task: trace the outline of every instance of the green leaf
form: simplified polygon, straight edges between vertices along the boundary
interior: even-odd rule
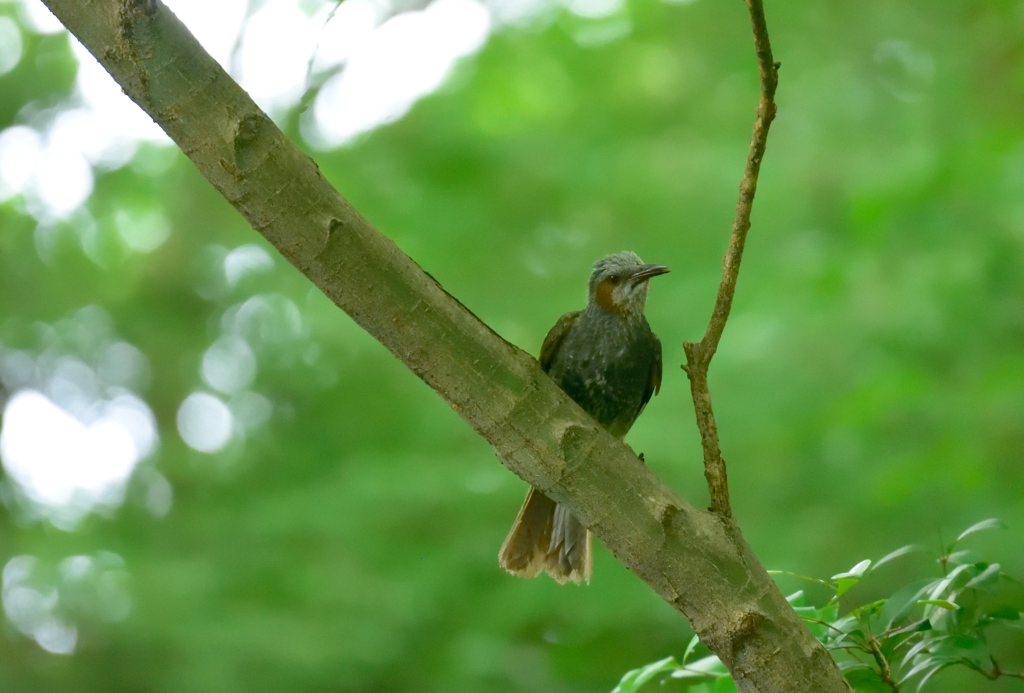
[[[768,570],[768,575],[785,575],[812,582],[822,585],[834,591],[835,587],[830,583],[820,579],[799,574],[787,571],[777,570]]]
[[[991,518],[975,524],[963,531],[957,538],[955,543],[976,532],[995,528],[1006,529],[1007,527],[1002,521],[997,518]]]
[[[918,605],[933,605],[945,609],[954,611],[959,609],[960,607],[956,604],[947,600],[939,599],[930,599],[926,600],[921,600],[915,603]]]
[[[900,665],[901,669],[905,667],[911,660],[923,650],[930,646],[934,646],[947,638],[949,636],[941,636],[934,638],[924,638],[919,642],[912,646],[905,656]]]
[[[722,677],[710,681],[687,687],[687,693],[738,693],[735,685],[730,677]]]
[[[831,576],[833,581],[851,577],[856,578],[861,578],[870,567],[873,562],[869,559],[865,559],[857,564],[847,572],[838,574]]]
[[[798,591],[786,597],[787,602],[792,606],[797,607],[804,606],[805,599],[803,590],[798,590]]]
[[[842,596],[858,583],[859,580],[851,578],[839,578],[836,583],[836,594],[834,599],[837,599]]]
[[[902,677],[898,683],[901,685],[914,676],[940,662],[947,661],[941,658],[933,656],[926,656],[919,662],[908,672]]]
[[[870,559],[865,559],[857,564],[847,572],[837,574],[832,576],[830,580],[834,581],[836,594],[832,601],[834,601],[843,595],[855,586],[870,567],[872,563]]]
[[[1021,614],[1013,606],[1005,605],[987,613],[990,618],[1015,621],[1021,619]]]
[[[660,673],[668,669],[673,669],[675,665],[675,657],[667,657],[667,658],[627,672],[623,677],[612,693],[635,693],[638,689]]]
[[[971,564],[975,563],[979,560],[978,553],[972,550],[962,550],[950,553],[947,557],[947,562],[958,565],[963,564]]]
[[[871,567],[870,572],[873,572],[886,563],[894,559],[911,553],[925,551],[925,547],[915,544],[911,544],[902,547],[891,552],[879,560]]]
[[[923,615],[930,621],[934,633],[947,633],[953,635],[957,632],[958,618],[958,612],[936,607],[933,605],[925,605]]]
[[[838,635],[833,642],[836,645],[840,645],[848,641],[853,643],[866,651],[865,640],[864,634],[861,628],[856,628],[843,632],[842,635]]]
[[[674,671],[671,675],[672,678],[688,678],[706,676],[728,676],[728,670],[716,655],[710,655]]]
[[[728,675],[717,679],[709,684],[710,693],[737,693],[737,689],[732,679]]]
[[[926,579],[913,582],[900,589],[888,599],[882,610],[881,619],[886,628],[901,622],[908,616],[920,597],[934,587],[938,582],[933,579]]]
[[[845,643],[850,642],[864,650],[864,635],[860,621],[853,616],[845,616],[832,623],[828,634],[832,639],[831,644],[836,645],[842,645]]]
[[[847,660],[849,661],[838,662],[837,665],[840,670],[844,673],[853,669],[863,668],[866,669],[873,670],[871,666],[863,662],[855,660]]]
[[[918,684],[917,689],[918,693],[922,689],[926,682],[936,673],[940,670],[954,663],[946,661],[939,664],[925,675]]]
[[[620,681],[618,685],[613,689],[612,693],[633,693],[637,690],[636,679],[641,669],[634,669],[626,673]]]
[[[969,581],[965,586],[965,588],[989,589],[995,586],[998,582],[1000,571],[1000,564],[994,563],[986,568],[978,575]]]
[[[843,672],[844,676],[849,684],[859,693],[892,693],[890,689],[883,684],[877,671],[872,667],[868,665],[850,668]]]
[[[978,663],[988,660],[988,651],[984,641],[979,637],[968,635],[959,635],[950,638],[944,639],[942,643],[932,649],[932,654],[951,660],[966,659]]]
[[[877,674],[873,674],[874,678],[870,678],[866,677],[862,680],[857,681],[850,679],[847,680],[853,687],[856,693],[892,693],[891,689],[879,679]]]
[[[685,665],[689,657],[693,652],[700,641],[699,640],[699,636],[695,634],[689,642],[682,658],[682,664]]]
[[[860,619],[873,616],[875,614],[883,607],[887,600],[882,599],[855,608],[851,610],[851,615],[853,615]]]
[[[831,625],[837,630],[846,633],[850,631],[852,627],[858,624],[857,618],[848,615],[840,619],[833,621]]]
[[[820,616],[820,612],[812,607],[797,607],[796,610],[814,637],[818,640],[824,642],[830,634],[831,630]]]
[[[929,593],[929,599],[939,599],[953,583],[960,574],[972,567],[971,565],[960,565],[953,569],[947,576],[937,583],[936,587]]]
[[[887,637],[891,638],[897,636],[910,633],[921,632],[925,632],[932,629],[932,627],[928,619],[920,619],[894,631],[890,631]]]

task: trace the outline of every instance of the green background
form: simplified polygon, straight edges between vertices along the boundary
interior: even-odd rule
[[[66,556],[110,551],[123,557],[132,609],[113,622],[98,608],[65,607],[80,636],[73,656],[50,655],[8,623],[0,644],[0,691],[304,692],[323,691],[609,691],[626,670],[684,650],[692,632],[680,617],[598,545],[589,588],[515,579],[497,567],[496,553],[527,489],[447,406],[264,243],[178,152],[146,145],[121,169],[100,172],[87,208],[99,226],[88,245],[74,220],[60,225],[48,253],[38,251],[33,217],[18,196],[0,204],[0,345],[38,354],[46,347],[39,324],[56,325],[64,349],[75,354],[74,317],[83,306],[100,305],[110,316],[110,331],[148,356],[151,382],[141,393],[156,415],[161,441],[157,453],[140,465],[123,508],[91,516],[70,533],[26,516],[9,484],[0,518],[0,560],[29,553],[52,570]],[[768,1],[766,9],[780,75],[778,117],[771,131],[734,309],[709,377],[735,511],[748,540],[766,566],[824,578],[911,542],[936,550],[972,522],[1000,516],[1010,528],[973,536],[970,545],[1020,579],[1024,571],[1024,4],[1008,1]],[[746,7],[739,1],[703,0],[676,5],[634,0],[615,17],[591,21],[554,8],[548,24],[502,30],[406,116],[337,151],[311,151],[324,174],[353,205],[499,334],[533,354],[558,315],[581,307],[591,261],[626,248],[674,270],[652,284],[647,316],[664,343],[665,385],[626,439],[664,481],[697,507],[708,503],[680,342],[701,337],[713,304],[759,91]],[[299,327],[289,329],[286,307],[270,315],[250,340],[259,365],[254,389],[274,405],[269,420],[212,456],[188,449],[176,431],[177,408],[192,391],[206,390],[198,372],[203,353],[221,334],[224,314],[255,296],[298,309]],[[24,122],[33,105],[57,106],[70,92],[76,68],[66,35],[34,36],[24,28],[25,56],[0,82],[0,128]],[[171,238],[152,254],[133,253],[113,226],[115,210],[160,211],[172,220]],[[936,569],[926,553],[889,564],[850,597],[871,600]],[[248,243],[269,248],[275,266],[228,287],[220,265],[226,251]],[[955,670],[937,676],[930,691],[1014,691],[1024,684]],[[171,483],[174,505],[162,519],[144,509],[142,479],[155,468]],[[992,641],[1005,670],[1024,670],[1023,631],[1005,631]],[[586,47],[586,34],[627,18],[632,30],[610,43]],[[303,147],[295,113],[281,125]]]

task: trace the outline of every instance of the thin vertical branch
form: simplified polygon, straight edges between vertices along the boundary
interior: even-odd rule
[[[745,0],[751,18],[761,86],[761,95],[745,170],[741,183],[734,221],[727,251],[724,260],[722,277],[713,313],[703,339],[699,343],[683,342],[688,363],[683,367],[689,377],[698,427],[701,434],[705,469],[711,501],[711,510],[724,516],[731,516],[726,467],[722,457],[707,379],[708,366],[717,349],[730,312],[747,233],[750,227],[750,217],[762,159],[765,151],[769,127],[776,114],[775,96],[778,65],[773,60],[763,8],[762,0]]]

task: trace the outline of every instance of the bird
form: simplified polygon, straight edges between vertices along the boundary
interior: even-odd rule
[[[588,285],[588,303],[585,309],[564,314],[551,329],[542,344],[539,360],[541,367],[563,391],[615,437],[622,440],[654,394],[660,391],[663,367],[661,343],[648,324],[644,314],[650,279],[671,271],[666,265],[646,264],[633,252],[627,251],[605,256],[594,263]],[[545,570],[557,583],[591,581],[593,557],[590,531],[565,508],[532,486],[499,553],[499,564],[511,574],[532,579]]]

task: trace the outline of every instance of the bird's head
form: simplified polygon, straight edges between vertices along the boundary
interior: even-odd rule
[[[646,264],[633,252],[625,251],[607,256],[595,262],[589,284],[589,301],[604,310],[625,317],[639,317],[643,315],[648,289],[648,279],[669,272],[670,268],[663,265]]]

